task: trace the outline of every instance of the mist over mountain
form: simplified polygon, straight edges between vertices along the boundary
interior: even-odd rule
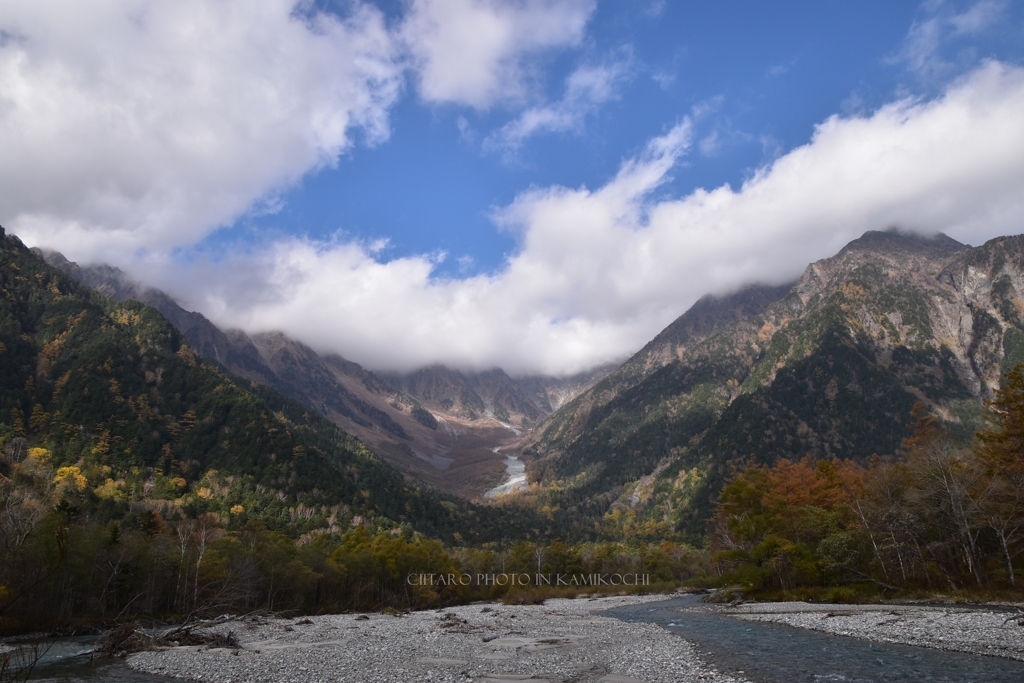
[[[70,516],[86,513],[136,526],[140,511],[170,516],[216,514],[237,528],[250,521],[295,536],[317,528],[343,529],[366,522],[386,529],[402,524],[430,535],[453,538],[468,515],[466,535],[487,527],[500,535],[499,514],[409,481],[334,424],[273,389],[238,379],[201,360],[185,339],[156,308],[128,299],[118,302],[52,268],[17,239],[0,231],[0,402],[0,480],[28,458],[50,469],[51,486],[70,476],[63,499]]]
[[[51,253],[48,260],[112,296],[151,300],[209,358],[239,377],[275,387],[327,416],[410,477],[474,499],[503,480],[503,454],[514,453],[527,460],[530,479],[540,485],[525,496],[523,504],[555,510],[555,525],[573,535],[607,537],[630,535],[639,527],[698,537],[731,468],[752,459],[770,464],[781,458],[866,458],[894,454],[910,423],[913,405],[919,402],[963,434],[973,433],[983,400],[998,385],[1000,374],[1024,357],[1020,289],[1024,280],[1024,238],[1000,238],[975,249],[940,234],[932,238],[891,230],[869,231],[833,256],[810,264],[796,283],[782,286],[752,285],[727,295],[703,297],[624,364],[572,378],[512,378],[500,369],[474,374],[434,365],[408,374],[375,374],[337,355],[322,355],[281,333],[249,335],[240,331],[221,332],[200,314],[187,312],[158,290],[141,290],[114,267],[81,268]]]
[[[407,374],[374,373],[337,355],[323,356],[280,333],[224,332],[156,290],[140,291],[113,268],[79,268],[49,253],[51,262],[117,297],[140,297],[161,307],[207,357],[243,378],[274,387],[318,411],[360,439],[408,476],[472,498],[503,480],[503,452],[525,457],[534,489],[524,495],[525,504],[552,510],[556,526],[571,535],[613,537],[637,533],[701,535],[718,491],[733,468],[750,460],[772,463],[781,458],[867,458],[894,453],[912,423],[911,411],[918,402],[967,437],[974,431],[983,400],[999,385],[1001,374],[1024,356],[1020,287],[1024,286],[1024,237],[999,238],[975,249],[942,235],[930,237],[892,231],[866,233],[833,256],[810,264],[795,284],[751,285],[726,296],[705,296],[622,365],[567,379],[544,377],[513,378],[499,369],[471,374],[435,364]]]
[[[35,249],[49,264],[117,301],[136,300],[158,309],[201,356],[233,374],[260,385],[269,386],[321,413],[416,481],[425,481],[447,491],[474,498],[502,481],[505,460],[495,450],[516,441],[522,433],[615,368],[606,365],[568,378],[541,376],[512,378],[499,368],[477,374],[433,365],[405,375],[375,373],[336,354],[320,355],[310,347],[280,332],[250,333],[235,329],[222,331],[200,313],[187,311],[165,292],[139,284],[120,270],[106,265],[82,267],[54,251]]]

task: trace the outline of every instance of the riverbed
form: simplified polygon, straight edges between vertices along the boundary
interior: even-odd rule
[[[95,638],[59,639],[40,663],[32,680],[62,682],[166,683],[166,676],[203,681],[263,682],[374,681],[488,682],[659,683],[664,682],[841,683],[1020,683],[1024,677],[1024,643],[1024,629],[1012,618],[1018,613],[997,608],[921,605],[831,605],[796,603],[751,603],[735,606],[704,604],[699,597],[624,596],[550,600],[544,605],[475,604],[398,616],[374,614],[327,615],[292,619],[247,618],[213,627],[234,632],[243,645],[239,650],[184,647],[135,654],[126,660],[91,660],[80,655],[93,647]]]
[[[504,483],[489,490],[484,494],[486,498],[492,498],[519,490],[527,486],[526,468],[525,463],[521,461],[518,457],[511,455],[506,455],[505,462],[507,479]],[[494,453],[498,454],[500,450],[500,446],[492,449]]]
[[[95,635],[49,639],[16,640],[11,643],[13,650],[21,649],[27,653],[36,645],[42,655],[33,670],[30,680],[39,683],[168,683],[168,678],[132,669],[119,659],[95,659],[89,655],[96,646],[98,639]],[[21,664],[15,659],[15,665]]]

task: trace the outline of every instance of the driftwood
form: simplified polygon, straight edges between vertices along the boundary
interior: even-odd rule
[[[239,619],[240,617],[227,616],[212,620],[197,620],[189,621],[162,634],[148,633],[140,628],[137,622],[127,622],[106,631],[99,639],[99,646],[89,654],[96,656],[107,657],[123,657],[130,653],[165,647],[190,646],[205,646],[213,648],[228,648],[238,650],[242,647],[233,631],[222,632],[218,631],[212,632],[200,630]]]
[[[1018,613],[1014,615],[1007,618],[1003,623],[1006,624],[1012,622],[1016,623],[1019,626],[1024,626],[1024,612],[1017,611]]]

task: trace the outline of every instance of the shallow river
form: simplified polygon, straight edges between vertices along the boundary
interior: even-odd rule
[[[1024,683],[1024,662],[1000,658],[949,652],[928,648],[873,642],[857,638],[829,634],[777,624],[751,622],[713,613],[681,612],[679,608],[692,607],[701,603],[697,595],[667,601],[618,608],[601,613],[629,622],[647,622],[656,623],[696,644],[708,660],[722,672],[739,673],[756,683],[890,683]]]
[[[526,479],[525,463],[521,461],[515,456],[511,455],[507,455],[505,460],[507,479],[504,483],[489,490],[485,494],[485,498],[494,498],[498,496],[516,491],[527,486]],[[492,449],[494,453],[498,454],[500,447]]]
[[[137,672],[128,668],[121,660],[91,660],[87,653],[96,645],[96,636],[62,638],[53,642],[45,641],[40,642],[41,648],[48,648],[37,664],[29,680],[37,682],[88,683],[108,682],[113,683],[167,683],[171,680],[181,680]]]

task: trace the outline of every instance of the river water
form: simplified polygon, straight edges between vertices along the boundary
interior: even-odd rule
[[[996,657],[974,655],[906,645],[879,643],[858,638],[828,634],[784,625],[746,621],[724,615],[698,611],[681,611],[701,604],[697,595],[667,601],[617,608],[601,614],[630,622],[656,623],[694,643],[710,663],[724,673],[738,673],[757,683],[1020,683],[1024,682],[1024,662]]]
[[[484,494],[486,498],[494,498],[500,495],[513,492],[527,486],[526,478],[526,465],[514,455],[507,455],[505,460],[507,479],[504,483],[489,490]],[[501,447],[492,449],[494,453],[498,453]]]
[[[120,659],[91,659],[88,653],[96,646],[97,637],[93,636],[59,638],[55,641],[37,640],[9,643],[20,649],[26,650],[37,644],[43,654],[37,663],[29,680],[41,683],[167,683],[172,680],[180,680],[138,672],[128,668]]]

